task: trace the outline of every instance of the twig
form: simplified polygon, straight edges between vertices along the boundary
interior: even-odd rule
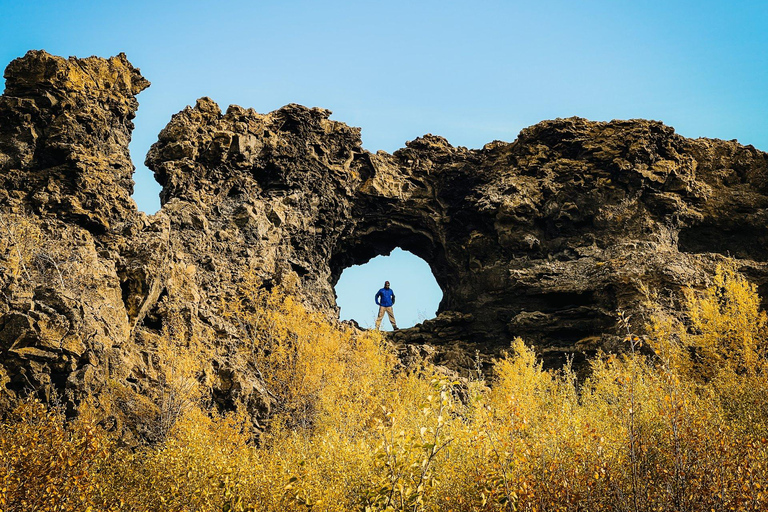
[[[14,234],[9,225],[5,222],[4,218],[0,214],[0,222],[7,232],[13,244],[18,256],[21,267],[25,275],[27,280],[31,282],[32,279],[27,269],[21,252],[19,248],[19,244]]]

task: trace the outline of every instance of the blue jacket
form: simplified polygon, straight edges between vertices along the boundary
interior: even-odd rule
[[[382,288],[377,293],[375,297],[376,304],[384,307],[388,307],[392,306],[395,302],[395,295],[392,289]]]

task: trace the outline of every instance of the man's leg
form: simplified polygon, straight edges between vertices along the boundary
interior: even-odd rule
[[[391,306],[386,308],[386,311],[388,315],[389,320],[394,330],[398,330],[396,323],[395,317],[394,316],[393,309]],[[382,312],[381,314],[380,312],[380,316],[383,316]]]
[[[376,330],[380,330],[380,325],[383,318],[385,312],[385,308],[383,306],[379,306],[379,310],[375,325]]]

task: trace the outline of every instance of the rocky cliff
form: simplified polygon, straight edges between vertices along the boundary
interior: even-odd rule
[[[151,216],[138,212],[131,197],[133,168],[128,151],[137,94],[149,84],[123,55],[109,59],[65,59],[34,50],[5,69],[6,89],[0,100],[0,283],[0,407],[31,391],[51,401],[57,395],[73,409],[84,397],[116,382],[141,394],[149,394],[159,375],[153,345],[166,333],[171,318],[211,349],[203,377],[211,383],[212,397],[223,409],[238,401],[246,403],[256,417],[269,406],[256,373],[234,370],[220,345],[238,334],[238,327],[220,313],[220,304],[231,299],[239,283],[254,276],[266,288],[279,284],[302,294],[308,305],[332,319],[338,316],[333,287],[344,269],[400,247],[427,260],[444,294],[437,317],[392,336],[397,343],[436,346],[436,360],[458,368],[471,366],[476,353],[495,355],[518,336],[535,345],[549,362],[614,346],[620,334],[615,311],[641,312],[644,288],[673,292],[684,286],[703,286],[717,262],[729,259],[764,291],[768,290],[768,154],[732,141],[683,138],[660,122],[642,120],[597,122],[574,118],[545,121],[522,131],[515,142],[493,142],[478,150],[455,147],[439,136],[425,135],[392,154],[363,150],[359,130],[329,119],[330,111],[292,104],[265,115],[233,105],[224,112],[207,97],[172,117],[145,159],[162,187],[160,212]]]

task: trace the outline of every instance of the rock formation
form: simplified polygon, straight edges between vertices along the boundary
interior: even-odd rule
[[[621,336],[615,311],[641,312],[644,287],[671,291],[704,284],[718,261],[731,260],[764,291],[768,291],[768,154],[732,141],[683,138],[660,122],[642,120],[597,122],[574,118],[545,121],[522,131],[515,142],[493,142],[478,150],[454,147],[441,137],[425,135],[392,154],[363,150],[358,129],[329,119],[330,111],[292,104],[265,115],[233,105],[224,112],[208,97],[174,115],[145,159],[162,188],[160,212],[150,217],[138,212],[131,198],[133,166],[127,153],[137,94],[149,84],[123,55],[110,59],[65,59],[34,51],[11,63],[6,70],[6,90],[0,101],[0,209],[2,236],[0,314],[0,406],[32,390],[47,398],[59,394],[72,406],[113,381],[147,394],[157,376],[150,348],[172,315],[182,319],[186,329],[213,346],[205,377],[213,383],[213,397],[224,409],[236,401],[247,403],[256,418],[269,404],[255,375],[234,371],[216,344],[237,332],[218,309],[245,276],[255,274],[265,287],[281,284],[300,292],[309,306],[337,318],[333,287],[344,269],[400,247],[427,260],[444,294],[437,317],[392,336],[397,343],[437,346],[436,360],[459,368],[472,367],[475,354],[496,355],[518,335],[537,347],[549,363],[614,345]],[[56,244],[34,245],[30,232]],[[18,248],[33,247],[26,257]]]

